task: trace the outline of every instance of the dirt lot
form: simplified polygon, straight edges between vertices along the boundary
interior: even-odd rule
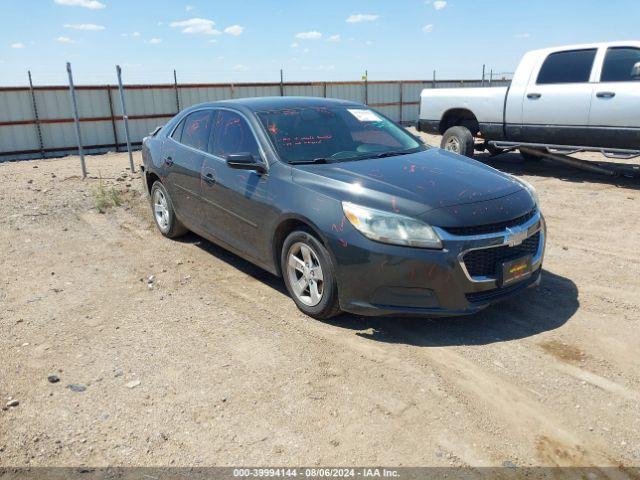
[[[78,158],[0,164],[0,399],[0,466],[211,465],[525,465],[640,465],[640,224],[638,214],[640,180],[611,180],[544,163],[523,163],[515,153],[481,160],[526,179],[537,187],[548,223],[549,238],[542,286],[472,317],[456,319],[372,319],[345,315],[325,323],[303,316],[286,295],[280,280],[192,234],[179,242],[165,239],[155,230],[139,179],[128,173],[126,154],[112,154],[86,158],[91,179],[81,180]],[[113,186],[123,204],[99,213],[95,207],[100,173],[107,195]]]

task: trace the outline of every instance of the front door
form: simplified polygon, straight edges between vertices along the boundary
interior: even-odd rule
[[[260,260],[264,258],[267,242],[264,241],[265,224],[270,215],[267,196],[269,179],[268,175],[249,170],[239,170],[228,167],[226,163],[226,156],[235,153],[250,153],[257,159],[262,159],[256,138],[245,118],[232,110],[220,109],[217,113],[209,149],[211,156],[207,157],[202,169],[202,189],[203,205],[205,209],[204,218],[211,232],[222,241],[254,258]]]
[[[593,84],[589,83],[597,49],[554,52],[547,56],[537,72],[531,78],[523,98],[523,113],[522,140],[533,143],[543,143],[563,145],[584,145],[588,140],[588,126]]]

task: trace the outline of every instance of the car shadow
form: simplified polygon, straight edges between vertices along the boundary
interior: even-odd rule
[[[553,177],[567,182],[580,183],[591,183],[608,184],[640,191],[640,181],[639,172],[635,171],[636,178],[629,178],[624,176],[612,177],[601,174],[589,172],[565,165],[546,159],[535,161],[525,161],[518,152],[509,152],[493,156],[486,153],[475,154],[475,159],[492,167],[510,174],[519,175],[533,175],[543,177]],[[635,163],[623,163],[613,162],[608,160],[591,160],[592,163],[617,169],[621,168],[630,171],[635,166],[640,166],[640,158]]]
[[[354,331],[357,336],[374,341],[428,347],[471,345],[484,345],[529,337],[561,327],[572,317],[579,307],[578,290],[574,281],[543,269],[541,287],[529,289],[510,299],[494,305],[474,315],[459,317],[428,318],[420,317],[365,317],[345,313],[323,322],[336,328]],[[177,240],[183,243],[192,244],[236,269],[268,286],[278,293],[289,296],[283,280],[217,245],[192,232]]]
[[[541,287],[529,289],[512,298],[493,305],[474,315],[459,317],[423,318],[407,317],[363,317],[346,314],[341,315],[325,322],[340,328],[355,330],[358,336],[375,341],[425,347],[459,346],[466,345],[484,345],[526,338],[561,327],[573,316],[579,307],[578,290],[574,281],[543,269]]]

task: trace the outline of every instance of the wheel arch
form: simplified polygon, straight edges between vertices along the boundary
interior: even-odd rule
[[[290,233],[299,228],[305,228],[311,231],[324,246],[332,257],[332,261],[335,263],[335,258],[333,258],[333,253],[329,247],[328,240],[319,227],[306,217],[291,213],[280,218],[274,231],[272,238],[272,249],[273,261],[277,275],[282,276],[282,271],[280,263],[281,252],[285,239]]]
[[[453,108],[446,111],[443,115],[440,122],[439,127],[440,134],[444,134],[447,129],[456,126],[462,126],[468,128],[475,137],[480,131],[480,126],[476,116],[472,111],[466,108]]]
[[[160,181],[161,183],[161,179],[156,173],[147,171],[145,174],[145,179],[147,191],[150,195],[153,184],[157,181]]]

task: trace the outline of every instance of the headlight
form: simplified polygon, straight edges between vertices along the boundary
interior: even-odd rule
[[[347,202],[342,202],[343,210],[346,217],[355,228],[368,238],[379,242],[398,245],[438,249],[442,248],[441,241],[432,227],[422,221],[388,212],[367,208]]]
[[[537,207],[538,206],[539,208],[539,198],[536,189],[528,182],[527,181],[517,177],[517,181],[521,183],[524,188],[529,192],[533,199]]]

